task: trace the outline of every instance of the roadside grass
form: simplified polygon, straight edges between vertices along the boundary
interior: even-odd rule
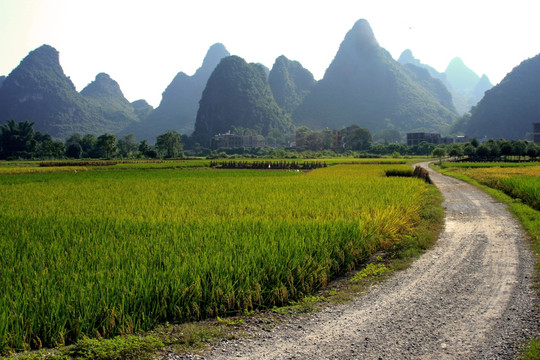
[[[536,210],[524,203],[522,199],[517,198],[513,198],[502,191],[493,188],[483,184],[470,177],[458,172],[454,171],[450,168],[441,169],[439,166],[433,166],[434,169],[445,175],[451,176],[466,182],[479,188],[497,200],[507,205],[510,210],[521,223],[523,227],[530,237],[531,247],[535,254],[537,260],[536,264],[535,285],[536,291],[540,296],[540,211]],[[534,339],[531,339],[528,345],[524,347],[523,354],[518,358],[525,360],[540,359],[540,336]]]

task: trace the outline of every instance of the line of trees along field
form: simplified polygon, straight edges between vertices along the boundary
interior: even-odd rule
[[[49,135],[33,130],[33,123],[26,121],[17,123],[11,120],[0,126],[0,159],[56,159],[69,158],[73,159],[88,158],[172,158],[184,156],[184,149],[190,155],[214,158],[225,158],[233,156],[287,158],[308,158],[343,156],[372,157],[391,155],[395,157],[411,155],[433,156],[440,158],[448,156],[475,161],[509,161],[536,160],[540,155],[540,145],[523,140],[515,141],[489,139],[481,144],[476,138],[466,143],[455,143],[448,145],[436,145],[426,141],[412,147],[400,142],[400,133],[396,131],[372,136],[368,129],[353,125],[341,130],[341,138],[337,142],[331,130],[314,131],[306,127],[298,127],[295,133],[296,147],[264,147],[246,148],[242,147],[210,149],[193,142],[191,138],[172,129],[156,137],[156,145],[151,145],[145,140],[138,142],[132,133],[121,138],[107,133],[100,136],[73,134],[64,142],[55,140]]]
[[[523,140],[515,141],[509,141],[502,139],[490,139],[485,142],[481,143],[474,137],[470,142],[464,143],[456,143],[449,145],[434,147],[431,153],[434,157],[442,158],[448,156],[463,160],[482,161],[517,161],[528,160],[535,161],[540,155],[540,145]]]
[[[84,135],[74,134],[64,142],[54,140],[50,135],[33,131],[33,123],[26,121],[18,123],[10,119],[6,124],[0,125],[0,159],[29,158],[72,158],[76,159],[83,158],[108,158],[119,157],[123,158],[142,157],[152,158],[181,156],[183,147],[181,136],[177,131],[171,130],[157,137],[155,146],[150,146],[145,140],[137,142],[132,134],[127,135],[120,139],[111,134],[103,134],[97,137],[91,134]]]

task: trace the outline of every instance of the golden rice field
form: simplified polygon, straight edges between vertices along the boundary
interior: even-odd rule
[[[453,171],[463,174],[489,187],[500,190],[504,192],[511,197],[520,199],[533,208],[540,211],[540,166],[534,166],[510,167],[501,167],[497,166],[493,167],[457,168],[452,168]]]
[[[150,329],[163,321],[180,322],[270,307],[300,298],[325,285],[330,278],[353,267],[379,249],[388,249],[405,236],[413,236],[429,185],[416,178],[385,178],[383,170],[407,165],[336,165],[306,173],[294,171],[220,170],[204,168],[192,169],[112,169],[100,171],[40,173],[0,176],[0,352],[71,343],[84,336],[108,336]]]

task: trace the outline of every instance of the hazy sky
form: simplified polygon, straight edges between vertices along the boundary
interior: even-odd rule
[[[162,93],[178,72],[182,71],[191,76],[200,65],[208,48],[217,41],[223,43],[231,54],[241,56],[249,62],[259,62],[270,68],[280,54],[298,61],[318,79],[322,78],[346,33],[361,18],[368,20],[380,45],[389,51],[395,59],[408,47],[415,57],[443,72],[449,61],[458,56],[479,75],[486,73],[494,85],[522,61],[540,53],[540,22],[538,18],[540,7],[538,0],[489,1],[481,0],[347,0],[320,1],[290,0],[255,1],[247,0],[0,0],[0,75],[8,75],[30,51],[46,43],[60,51],[60,64],[80,92],[100,72],[106,72],[119,83],[125,96],[131,101],[144,98],[155,107],[160,103]]]

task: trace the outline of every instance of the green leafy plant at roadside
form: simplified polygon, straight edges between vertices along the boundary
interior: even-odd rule
[[[357,273],[354,277],[350,279],[350,282],[355,283],[360,281],[365,278],[371,277],[371,278],[375,277],[379,277],[386,274],[390,273],[392,270],[387,267],[383,264],[373,264],[371,263],[366,265],[366,267]]]
[[[244,321],[241,319],[227,319],[229,318],[223,319],[218,316],[217,319],[220,322],[224,323],[229,326],[233,326],[243,324]]]
[[[196,352],[206,347],[213,342],[224,339],[235,339],[240,333],[235,325],[239,325],[244,322],[240,320],[231,321],[226,318],[221,320],[211,320],[172,325],[168,324],[160,325],[149,333],[160,340],[165,344],[165,349],[171,349],[177,353],[190,352]]]
[[[535,360],[540,359],[540,337],[535,339],[530,340],[528,344],[523,348],[523,352],[518,359],[519,360]]]
[[[4,357],[0,358],[2,360],[8,360],[12,359],[23,360],[69,360],[72,358],[65,354],[63,354],[57,350],[51,351],[53,350],[42,350],[28,353],[23,353],[19,354],[15,357],[7,357],[9,358]]]
[[[283,314],[290,313],[306,313],[313,312],[316,308],[317,304],[328,300],[323,296],[305,296],[302,300],[298,301],[291,301],[290,303],[291,305],[280,307],[276,307],[272,310]]]
[[[68,360],[72,359],[83,360],[140,360],[151,359],[153,354],[165,346],[161,340],[153,336],[139,336],[131,335],[129,336],[120,336],[110,339],[95,339],[85,338],[80,340],[76,344],[58,349],[42,350],[35,352],[19,354],[13,357],[5,358],[0,358],[3,360],[13,359],[22,360]]]
[[[152,354],[157,350],[163,348],[164,344],[154,336],[140,337],[132,335],[125,337],[117,337],[109,340],[99,339],[83,339],[73,346],[69,353],[72,356],[78,359],[110,360],[147,359],[151,359]]]

